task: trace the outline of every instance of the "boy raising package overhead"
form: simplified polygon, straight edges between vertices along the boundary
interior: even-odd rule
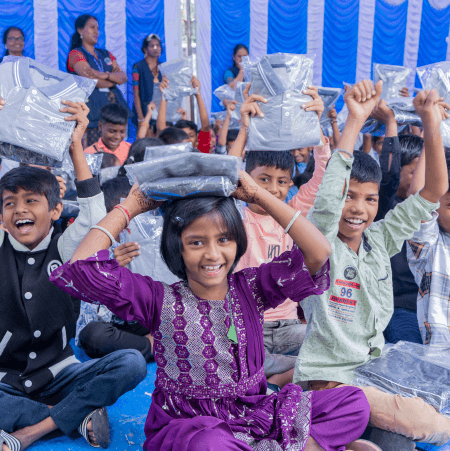
[[[67,106],[60,111],[73,114],[65,119],[78,122],[73,134],[70,154],[75,169],[80,213],[77,219],[62,235],[54,232],[53,223],[59,219],[63,208],[60,198],[60,186],[55,176],[47,170],[29,166],[23,166],[10,171],[0,179],[0,220],[8,232],[0,230],[0,408],[0,451],[18,451],[26,448],[46,434],[60,428],[66,435],[78,429],[90,445],[106,448],[109,442],[109,423],[105,406],[113,404],[121,395],[135,387],[146,375],[146,362],[139,352],[131,350],[119,351],[102,359],[81,363],[75,357],[69,342],[74,335],[75,321],[72,298],[49,282],[51,271],[70,259],[77,246],[95,223],[106,214],[104,200],[97,178],[93,178],[83,152],[81,140],[87,126],[88,107],[84,103],[63,102]]]
[[[369,156],[361,152],[353,152],[355,142],[362,125],[377,103],[382,90],[381,81],[374,88],[371,81],[364,80],[348,91],[344,97],[349,110],[349,115],[338,148],[330,160],[313,207],[307,216],[327,238],[332,246],[330,287],[324,294],[308,298],[303,305],[308,326],[306,336],[299,354],[294,375],[294,382],[307,381],[310,389],[319,390],[352,383],[355,368],[381,355],[384,345],[383,333],[393,313],[393,294],[390,258],[401,250],[404,240],[410,238],[420,227],[422,221],[430,221],[433,212],[439,207],[438,200],[448,189],[448,178],[440,130],[440,122],[445,114],[441,100],[435,91],[419,93],[414,100],[415,107],[423,122],[427,152],[425,186],[417,195],[411,196],[386,214],[385,219],[372,224],[378,210],[378,193],[381,174],[378,164]],[[427,443],[442,444],[450,440],[450,420],[438,413],[421,399],[389,395],[371,387],[363,389],[371,406],[370,422],[376,427]]]

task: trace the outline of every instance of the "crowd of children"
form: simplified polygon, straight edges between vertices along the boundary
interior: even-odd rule
[[[382,450],[414,449],[413,441],[442,445],[450,441],[450,420],[420,398],[388,394],[374,387],[354,385],[355,370],[382,355],[385,342],[405,341],[436,347],[450,346],[448,266],[450,226],[449,155],[443,145],[440,127],[450,108],[434,90],[418,92],[412,103],[424,127],[400,134],[394,112],[381,100],[382,82],[362,81],[347,89],[344,98],[348,115],[344,129],[338,129],[336,109],[327,112],[332,128],[327,138],[322,131],[320,145],[287,151],[247,149],[248,127],[268,100],[245,89],[238,129],[229,127],[238,102],[226,101],[225,119],[211,123],[197,78],[191,78],[200,123],[199,127],[181,108],[179,121],[169,122],[164,91],[170,83],[166,75],[152,72],[151,83],[162,92],[156,120],[151,120],[157,105],[147,101],[150,87],[142,85],[148,68],[138,66],[133,73],[137,103],[136,141],[126,142],[129,112],[121,103],[108,103],[99,110],[98,141],[82,149],[90,110],[84,102],[62,102],[67,121],[76,121],[69,153],[75,172],[79,212],[69,225],[60,222],[66,190],[65,179],[52,174],[52,168],[22,164],[0,177],[0,301],[3,305],[0,321],[0,451],[20,451],[57,429],[68,435],[77,429],[91,447],[109,447],[109,422],[106,408],[145,379],[147,362],[157,365],[155,388],[145,426],[144,450],[210,451],[231,450],[380,451],[379,445],[363,438],[369,425],[392,439]],[[144,162],[146,148],[185,143],[199,152],[241,157],[244,169],[232,197],[189,197],[166,203],[149,199],[127,179],[124,166]],[[162,207],[165,213],[152,221],[160,226],[157,250],[147,273],[131,272],[132,264],[143,258],[143,241],[125,241],[135,220]],[[85,156],[89,154],[103,154],[102,169],[117,167],[114,176],[104,180],[92,175]],[[316,87],[310,86],[302,93],[312,99],[301,107],[321,119],[325,106]],[[234,70],[227,70],[225,80],[234,89],[244,76],[240,61],[248,49],[236,46]],[[384,138],[359,137],[369,116],[385,124]],[[77,361],[70,340],[91,358],[85,363]],[[146,43],[158,50],[158,36],[149,34]],[[157,54],[146,55],[156,64]]]

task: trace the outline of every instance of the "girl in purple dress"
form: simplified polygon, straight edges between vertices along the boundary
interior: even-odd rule
[[[307,296],[321,293],[330,287],[329,266],[330,245],[321,233],[305,218],[256,184],[246,173],[242,173],[240,184],[233,196],[248,203],[258,203],[293,237],[294,247],[269,263],[233,274],[233,269],[246,250],[247,238],[241,218],[232,198],[209,197],[177,200],[166,208],[161,246],[161,253],[169,269],[183,281],[168,285],[131,272],[109,258],[108,249],[112,241],[128,224],[130,218],[156,207],[161,203],[145,199],[135,185],[128,197],[89,232],[77,249],[71,261],[54,271],[50,279],[63,290],[87,302],[103,304],[126,321],[136,320],[151,331],[154,337],[154,354],[158,366],[156,385],[145,426],[146,439],[143,450],[209,451],[236,450],[344,450],[363,433],[369,418],[369,405],[362,391],[354,386],[316,392],[303,392],[298,385],[288,384],[278,393],[267,394],[267,384],[264,374],[263,316],[265,309],[275,308],[287,298],[299,302]],[[353,450],[374,449],[357,442],[350,445]]]

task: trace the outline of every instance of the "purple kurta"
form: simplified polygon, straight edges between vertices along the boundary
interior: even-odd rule
[[[120,268],[116,260],[109,260],[108,251],[102,251],[87,260],[63,265],[52,274],[51,280],[63,290],[84,301],[103,304],[124,320],[137,320],[153,333],[155,359],[158,364],[156,386],[145,426],[146,441],[143,448],[147,450],[163,450],[190,451],[195,449],[284,450],[303,450],[310,434],[326,450],[342,450],[344,445],[358,438],[368,423],[369,406],[362,392],[353,386],[322,392],[303,392],[299,386],[288,384],[277,394],[266,395],[267,383],[264,376],[263,313],[269,308],[275,308],[287,298],[298,302],[310,295],[323,293],[329,286],[329,262],[312,278],[306,267],[301,251],[295,246],[292,250],[257,268],[248,268],[228,277],[229,291],[224,301],[199,300],[182,281],[170,286]],[[227,337],[232,318],[236,328],[238,343],[234,345]]]

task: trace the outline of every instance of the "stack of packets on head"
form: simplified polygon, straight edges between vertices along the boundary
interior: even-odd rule
[[[385,100],[388,107],[394,112],[397,123],[403,126],[414,125],[421,126],[421,121],[413,105],[413,99],[410,97],[401,97],[399,93],[402,88],[406,86],[409,77],[411,73],[411,69],[405,67],[382,64],[374,64],[373,68],[374,78],[374,85],[380,80],[384,81],[380,98]],[[377,136],[383,136],[385,133],[385,125],[381,122],[375,119],[369,118],[365,123],[361,131],[362,133]]]
[[[230,119],[229,130],[235,129],[239,129],[241,120],[240,115],[240,111],[242,104],[245,100],[244,95],[244,91],[247,86],[250,82],[236,82],[236,87],[234,91],[230,86],[226,84],[221,86],[214,91],[214,95],[221,100],[221,105],[224,106],[224,101],[235,101],[236,103],[234,111],[231,112]],[[224,121],[226,117],[226,111],[219,111],[221,112],[212,113],[213,120],[217,120],[219,119]]]
[[[436,89],[440,97],[442,97],[446,103],[450,103],[450,60],[441,62],[417,68],[417,73],[424,89],[427,90]],[[450,147],[450,119],[446,119],[441,122],[441,131],[443,143],[445,147]]]
[[[259,106],[265,117],[251,117],[248,133],[248,148],[252,150],[288,150],[305,147],[315,146],[319,144],[321,135],[318,115],[314,112],[307,112],[300,107],[313,99],[309,96],[302,93],[312,84],[314,56],[277,53],[265,56],[255,61],[251,61],[249,57],[244,57],[242,63],[246,80],[251,80],[250,94],[261,95],[267,99],[267,103],[260,103]]]
[[[193,88],[191,82],[194,72],[193,57],[189,56],[163,63],[159,67],[160,72],[165,75],[169,82],[168,88],[164,89],[163,95],[167,103],[166,121],[175,122],[181,119],[181,115],[178,111],[182,104],[184,97],[190,96],[196,94],[197,90]],[[154,85],[153,92],[153,101],[157,107],[154,111],[152,118],[156,120],[162,98],[159,83]]]
[[[75,102],[80,101],[85,102],[94,89],[97,81],[65,73],[45,66],[29,58],[15,57],[6,57],[0,65],[0,95],[6,102],[0,113],[0,156],[9,159],[24,163],[56,167],[61,166],[68,152],[71,142],[71,136],[76,125],[76,121],[65,121],[65,117],[71,113],[61,113],[60,109],[65,106],[60,101],[65,100]]]
[[[228,197],[235,191],[242,162],[240,158],[226,155],[217,155],[192,152],[192,147],[187,146],[183,148],[173,149],[164,156],[160,156],[162,147],[153,148],[147,148],[145,157],[150,158],[140,163],[124,166],[131,185],[137,183],[145,196],[155,200],[173,200],[188,197],[211,196],[221,196]]]

